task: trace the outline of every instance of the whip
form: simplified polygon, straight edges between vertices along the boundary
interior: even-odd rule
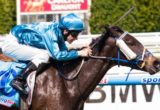
[[[131,11],[136,7],[132,6],[127,12],[123,14],[124,15],[120,17],[117,21],[113,23],[113,25],[117,24],[119,22],[129,14],[131,13]]]

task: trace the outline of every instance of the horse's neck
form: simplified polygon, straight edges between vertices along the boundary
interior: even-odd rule
[[[96,86],[100,81],[108,70],[114,65],[109,63],[111,62],[109,61],[108,61],[100,59],[94,59],[88,58],[90,59],[85,60],[83,65],[79,72],[78,78],[74,78],[76,79],[72,81],[66,81],[65,83],[73,86],[73,88],[78,88],[82,94],[84,98],[87,98],[89,94],[93,91]],[[79,70],[81,63],[82,59],[80,58],[78,59],[67,62],[64,62],[60,64],[58,68],[56,67],[57,63],[54,63],[55,66],[54,67],[61,70],[60,71],[67,77],[74,76],[74,74],[77,74],[77,70]],[[77,85],[77,81],[79,81],[79,85]]]
[[[91,59],[85,63],[84,66],[81,71],[82,71],[79,75],[80,86],[80,90],[83,95],[84,93],[83,97],[85,98],[89,97],[88,96],[94,89],[103,77],[105,74],[113,65],[110,64],[110,61],[108,61],[108,62],[101,59]]]

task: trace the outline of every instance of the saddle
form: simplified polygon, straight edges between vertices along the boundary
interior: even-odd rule
[[[10,84],[10,83],[15,77],[21,73],[22,69],[26,67],[28,62],[16,62],[12,59],[11,58],[4,55],[5,54],[0,53],[0,104],[6,106],[6,107],[10,107],[15,106],[19,108],[20,106],[20,95]],[[41,64],[37,71],[32,72],[27,78],[27,85],[28,85],[26,89],[27,89],[28,93],[28,97],[25,99],[23,98],[29,107],[32,101],[32,97],[35,83],[36,74],[37,75],[41,73],[49,67],[49,63],[47,64]]]
[[[1,58],[3,57],[0,57],[0,104],[7,107],[11,107],[15,106],[19,108],[20,106],[20,97],[21,97],[18,91],[15,90],[10,84],[13,79],[18,75],[21,73],[22,69],[26,67],[27,65],[27,63],[25,62],[14,62],[14,61],[7,58],[5,60],[1,61],[2,60]],[[62,71],[65,70],[61,68],[57,68],[57,62],[58,64],[60,63],[65,67],[67,68],[69,66],[68,63],[69,62],[58,62],[52,59],[50,59],[50,63],[44,64],[43,64],[39,67],[37,71],[32,72],[27,78],[27,85],[28,85],[26,89],[28,92],[29,93],[27,98],[25,100],[23,97],[23,99],[28,107],[30,106],[32,101],[32,97],[34,89],[36,75],[38,75],[48,68],[49,68],[51,64],[53,66],[58,70],[60,69],[61,71],[62,72],[67,75],[66,72]],[[68,70],[67,73],[69,72]],[[6,61],[7,59],[7,63]]]

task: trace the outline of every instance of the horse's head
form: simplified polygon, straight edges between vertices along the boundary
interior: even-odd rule
[[[150,74],[154,74],[160,71],[160,60],[159,62],[158,58],[154,57],[151,52],[150,52],[134,37],[126,32],[125,32],[117,26],[110,26],[105,28],[105,31],[99,39],[98,37],[98,42],[96,43],[93,42],[91,45],[93,48],[93,46],[97,47],[96,44],[98,44],[98,53],[93,53],[94,55],[99,56],[104,56],[110,60],[114,60],[115,63],[115,60],[117,64],[121,63],[120,64],[125,66],[129,66],[132,68],[146,71],[150,73]]]

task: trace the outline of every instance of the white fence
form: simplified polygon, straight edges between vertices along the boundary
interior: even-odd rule
[[[142,108],[146,110],[150,110],[154,107],[158,107],[159,106],[160,98],[160,76],[159,74],[152,76],[151,76],[146,72],[135,70],[132,71],[127,81],[125,81],[128,71],[129,73],[130,68],[121,66],[119,67],[115,66],[109,70],[100,83],[101,84],[108,85],[106,86],[97,86],[97,88],[92,93],[87,100],[85,105],[84,110],[133,110],[137,109],[137,110]],[[160,35],[159,31],[154,33],[131,33],[131,35],[135,36],[141,43],[157,57],[160,58]],[[89,44],[93,38],[100,36],[101,35],[81,35],[78,40],[73,43],[73,45],[77,47],[82,45]]]

